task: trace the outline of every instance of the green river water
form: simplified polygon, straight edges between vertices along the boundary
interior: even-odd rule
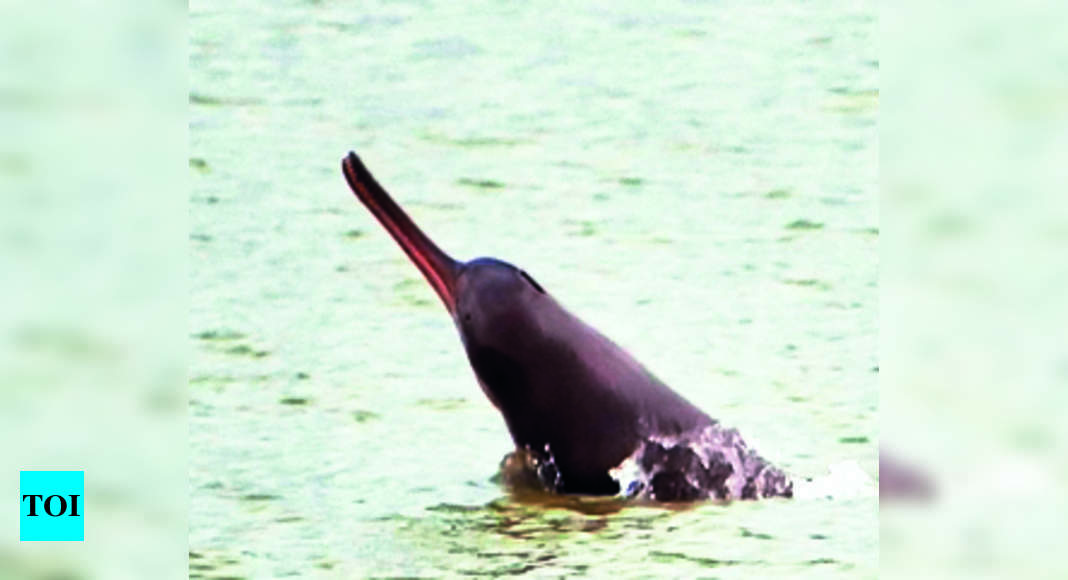
[[[191,281],[189,405],[190,455],[190,575],[203,578],[424,576],[757,577],[872,577],[878,573],[878,499],[870,496],[708,504],[673,510],[642,506],[601,514],[518,502],[492,478],[511,444],[504,422],[478,388],[450,319],[425,280],[345,186],[338,163],[351,148],[439,245],[460,259],[490,254],[522,266],[571,310],[623,346],[672,387],[745,437],[761,454],[801,480],[845,461],[878,476],[878,73],[875,8],[871,3],[739,2],[596,3],[244,1],[191,3],[189,24]]]

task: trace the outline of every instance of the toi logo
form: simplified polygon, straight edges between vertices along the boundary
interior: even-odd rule
[[[20,471],[20,541],[84,541],[84,471]]]

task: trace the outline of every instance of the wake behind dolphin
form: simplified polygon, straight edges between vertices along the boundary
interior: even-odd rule
[[[440,297],[458,329],[466,353],[484,394],[501,412],[517,449],[506,461],[531,475],[544,489],[562,494],[617,495],[663,501],[754,499],[777,496],[793,497],[793,484],[788,477],[749,448],[736,430],[724,427],[665,385],[620,347],[566,310],[532,278],[517,266],[489,257],[460,263],[438,248],[412,221],[377,182],[354,152],[342,161],[343,174],[354,193],[397,242]]]

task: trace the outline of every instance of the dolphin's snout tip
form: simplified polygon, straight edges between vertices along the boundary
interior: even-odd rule
[[[356,192],[358,182],[369,177],[369,173],[356,153],[350,150],[346,156],[341,161],[341,167],[342,171],[350,185]]]
[[[348,166],[353,165],[358,163],[359,159],[355,152],[350,150],[341,160],[341,164],[343,168]]]

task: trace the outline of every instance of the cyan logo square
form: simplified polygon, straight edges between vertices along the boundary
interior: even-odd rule
[[[84,541],[84,471],[20,471],[20,541]]]

